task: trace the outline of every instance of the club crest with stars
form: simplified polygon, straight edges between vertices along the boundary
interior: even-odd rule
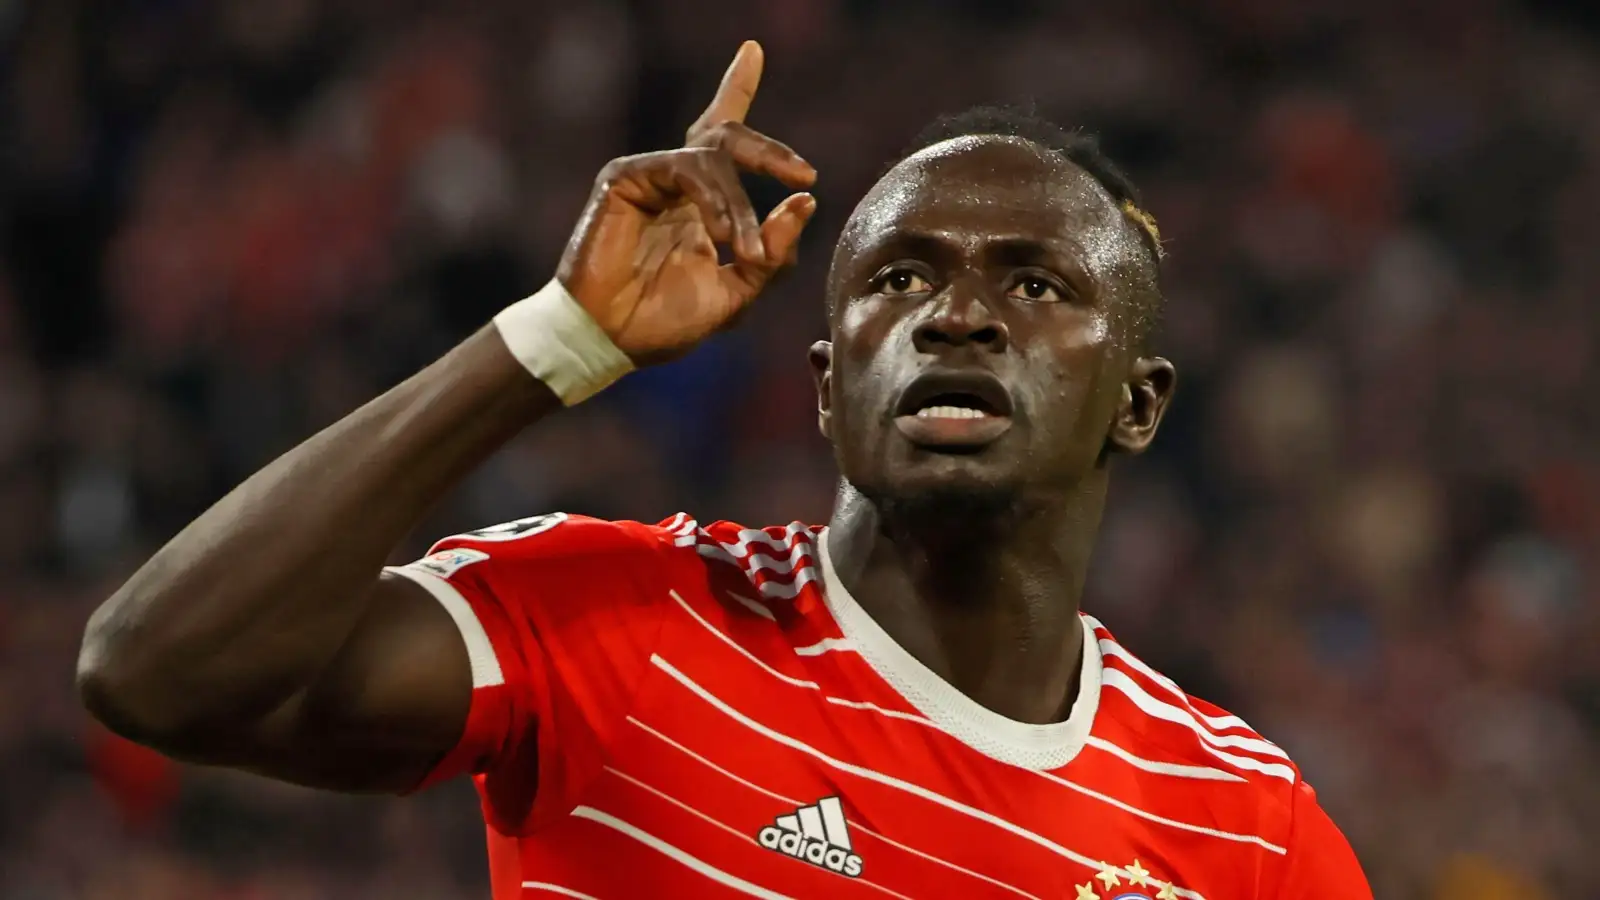
[[[1135,860],[1125,868],[1102,863],[1100,872],[1088,881],[1077,885],[1075,900],[1175,900],[1193,894],[1179,893],[1180,889],[1173,883],[1154,878],[1150,870]]]

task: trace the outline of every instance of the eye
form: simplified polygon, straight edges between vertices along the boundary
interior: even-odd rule
[[[926,293],[932,290],[932,284],[913,269],[902,267],[887,269],[875,281],[873,287],[878,293],[901,294],[911,294]]]
[[[1054,281],[1044,276],[1036,274],[1024,274],[1016,279],[1013,285],[1007,292],[1007,296],[1021,300],[1050,303],[1059,302],[1064,299],[1065,291]]]

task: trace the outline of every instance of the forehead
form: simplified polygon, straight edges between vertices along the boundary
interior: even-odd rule
[[[907,232],[936,236],[957,244],[972,245],[988,240],[1026,240],[1060,247],[1078,257],[1087,270],[1105,269],[1120,263],[1133,242],[1111,197],[1091,175],[1056,152],[1025,139],[1000,136],[967,136],[935,144],[896,164],[863,198],[843,230],[835,263],[843,263]]]

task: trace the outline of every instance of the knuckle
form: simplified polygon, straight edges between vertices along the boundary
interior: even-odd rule
[[[609,187],[614,184],[617,179],[627,171],[629,163],[628,157],[612,159],[602,166],[596,176],[596,184],[603,187]]]
[[[735,135],[742,126],[738,123],[726,120],[711,122],[698,122],[690,128],[687,134],[688,142],[698,147],[717,148],[725,146]]]
[[[675,166],[684,171],[699,174],[708,170],[710,162],[715,158],[715,151],[701,147],[689,147],[668,152]]]
[[[614,158],[601,167],[596,177],[597,184],[608,188],[613,186],[619,181],[654,167],[660,163],[659,154],[648,153]]]

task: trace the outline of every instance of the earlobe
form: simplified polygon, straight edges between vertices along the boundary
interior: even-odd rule
[[[1176,385],[1176,370],[1170,361],[1159,357],[1147,357],[1136,360],[1127,382],[1123,385],[1121,401],[1108,440],[1115,450],[1134,455],[1141,453],[1151,444],[1173,396]]]
[[[818,396],[818,428],[824,438],[831,440],[831,364],[833,348],[831,342],[823,340],[813,344],[808,355]]]

